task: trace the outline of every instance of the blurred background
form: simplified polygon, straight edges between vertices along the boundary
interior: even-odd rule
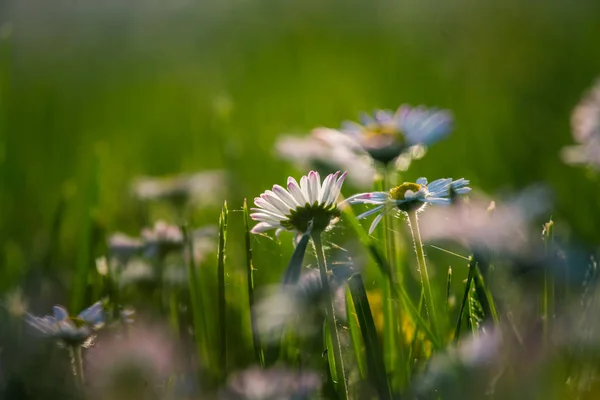
[[[280,133],[304,133],[316,126],[338,127],[343,119],[356,119],[359,111],[395,107],[404,102],[449,108],[456,114],[456,130],[443,146],[431,148],[429,156],[414,164],[409,175],[469,177],[475,186],[492,193],[542,181],[554,189],[557,197],[556,219],[567,223],[585,240],[600,239],[597,190],[580,171],[562,164],[558,154],[561,147],[570,143],[569,112],[600,70],[600,4],[595,0],[530,2],[513,0],[482,3],[474,0],[446,2],[420,1],[183,1],[26,1],[0,2],[0,253],[2,262],[28,262],[49,228],[61,196],[67,198],[57,263],[66,267],[73,262],[88,185],[98,185],[94,209],[103,230],[137,230],[128,196],[131,179],[139,175],[159,175],[225,167],[231,177],[230,202],[238,208],[243,197],[251,198],[294,171],[274,156],[273,143]]]

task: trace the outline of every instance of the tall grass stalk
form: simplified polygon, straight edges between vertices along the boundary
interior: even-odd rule
[[[225,286],[225,250],[227,234],[228,214],[227,202],[225,201],[223,205],[219,220],[218,256],[217,274],[218,280],[218,301],[219,323],[218,322],[219,336],[218,355],[220,366],[220,372],[224,378],[227,373],[227,316],[226,309]]]
[[[398,294],[398,289],[399,285],[396,264],[395,239],[393,233],[393,216],[389,213],[385,215],[383,223],[378,226],[378,235],[381,239],[385,250],[389,272],[389,276],[383,276],[381,284],[383,309],[384,315],[384,349],[385,365],[389,373],[393,376],[392,385],[394,389],[399,389],[402,385],[402,379],[399,369],[401,368],[403,356],[403,348],[400,339],[401,330],[399,321],[400,317]],[[384,167],[381,172],[382,179],[375,181],[375,190],[382,191],[386,191],[390,189],[391,182],[392,178],[388,172],[388,168]]]
[[[464,312],[467,305],[469,296],[469,292],[473,278],[476,265],[474,256],[471,256],[468,266],[468,274],[467,279],[465,284],[465,288],[458,316],[454,334],[454,341],[457,342],[459,338],[461,329]]]
[[[188,229],[184,226],[182,229],[185,238],[189,256],[188,263],[188,280],[191,311],[194,334],[194,338],[198,359],[203,359],[209,357],[207,345],[208,338],[206,334],[207,327],[204,318],[204,309],[199,287],[199,281],[194,257],[193,240]]]
[[[88,274],[90,267],[93,263],[92,254],[93,228],[93,216],[92,214],[96,207],[98,197],[99,177],[99,162],[97,154],[93,164],[92,178],[86,186],[84,194],[84,205],[83,214],[81,222],[81,233],[77,256],[75,279],[73,286],[71,302],[71,309],[80,310],[83,306],[86,294]]]
[[[244,225],[245,233],[246,266],[247,278],[248,298],[250,313],[251,334],[256,361],[264,368],[265,362],[264,355],[259,337],[255,326],[254,301],[254,269],[252,259],[252,250],[249,220],[249,211],[247,203],[247,199],[244,199],[243,208]]]
[[[315,249],[318,264],[320,272],[322,294],[326,304],[326,310],[327,324],[331,339],[332,348],[335,362],[335,367],[337,379],[337,390],[338,394],[342,400],[346,400],[349,398],[347,385],[343,361],[342,354],[335,313],[334,301],[332,296],[328,278],[329,274],[320,232],[313,231],[312,238]]]
[[[554,317],[554,282],[551,271],[549,270],[550,266],[546,264],[544,272],[544,286],[542,306],[542,310],[544,333],[544,340],[548,343],[550,332],[552,328],[552,320]],[[544,225],[543,233],[545,250],[547,255],[551,249],[549,248],[553,245],[554,237],[553,235],[554,223],[552,219]]]

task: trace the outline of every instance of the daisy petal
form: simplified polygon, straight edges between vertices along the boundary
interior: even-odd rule
[[[295,200],[290,194],[289,192],[279,185],[274,185],[273,188],[273,192],[278,195],[281,200],[291,209],[295,208],[299,205]]]
[[[273,225],[266,222],[260,222],[252,228],[250,232],[255,234],[264,232],[275,228]]]
[[[369,234],[372,234],[376,227],[382,219],[384,215],[384,213],[380,213],[373,221],[369,229]]]
[[[384,205],[380,205],[363,213],[356,217],[358,220],[363,219],[369,216],[378,212],[384,208]]]
[[[299,185],[295,179],[291,177],[289,177],[287,186],[290,193],[298,203],[300,205],[304,205],[309,201],[305,197],[302,190],[301,190]]]
[[[63,307],[57,305],[53,307],[53,311],[54,317],[57,321],[61,321],[69,318],[68,311]]]

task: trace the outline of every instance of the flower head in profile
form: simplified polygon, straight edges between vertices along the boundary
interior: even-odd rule
[[[356,187],[363,188],[371,187],[376,172],[371,158],[354,139],[343,133],[336,130],[325,128],[315,128],[309,136],[301,137],[286,135],[280,137],[276,144],[276,151],[279,157],[289,161],[301,170],[314,169],[325,175],[340,170],[344,170],[348,172],[349,183]]]
[[[418,145],[430,145],[440,140],[451,132],[453,125],[453,118],[448,110],[429,109],[422,106],[414,107],[407,105],[401,105],[395,113],[388,110],[378,110],[372,115],[364,113],[360,115],[360,123],[352,122],[347,122],[343,124],[342,130],[360,144],[364,150],[370,154],[373,159],[385,164],[389,163],[413,146]]]
[[[373,192],[358,194],[350,197],[346,200],[351,204],[362,204],[375,205],[375,207],[358,216],[361,219],[374,214],[379,213],[371,225],[368,233],[372,233],[377,225],[386,213],[399,211],[406,212],[416,212],[422,210],[427,203],[434,204],[448,205],[452,203],[452,199],[456,196],[468,193],[471,189],[469,186],[469,181],[462,178],[457,180],[450,178],[439,179],[429,183],[426,178],[420,178],[415,182],[406,182],[392,189],[388,192]]]
[[[73,346],[81,346],[88,347],[91,343],[94,337],[94,332],[103,327],[105,322],[105,316],[101,301],[96,303],[84,310],[76,316],[70,316],[66,308],[57,305],[53,307],[53,315],[41,317],[37,317],[30,314],[25,314],[24,318],[27,324],[34,328],[44,336],[59,339],[62,343]]]
[[[273,186],[273,190],[268,190],[255,199],[255,205],[259,208],[252,208],[253,213],[250,215],[252,219],[259,222],[250,232],[254,233],[260,233],[276,228],[276,235],[285,230],[300,233],[306,233],[311,228],[317,232],[325,230],[340,216],[341,212],[338,207],[337,202],[346,173],[340,175],[339,171],[326,177],[322,183],[318,172],[312,170],[307,176],[303,176],[300,180],[300,184],[292,177],[288,177],[287,190],[278,185]]]
[[[187,203],[192,203],[196,205],[212,205],[224,196],[226,177],[224,171],[218,170],[212,170],[189,174],[185,174],[167,177],[142,177],[136,180],[132,186],[132,191],[137,198],[143,201],[170,201],[175,204],[180,205]]]
[[[571,118],[572,135],[579,145],[565,147],[562,151],[562,156],[564,161],[569,164],[578,165],[588,165],[600,170],[600,79],[598,79],[594,85],[582,99],[574,109]]]
[[[150,257],[157,256],[161,256],[172,250],[180,250],[184,245],[184,236],[179,226],[171,225],[163,221],[157,221],[152,228],[146,228],[142,230],[141,235],[144,243],[146,255]]]

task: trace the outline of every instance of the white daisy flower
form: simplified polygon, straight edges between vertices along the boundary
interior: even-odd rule
[[[276,235],[283,231],[289,231],[301,233],[307,232],[310,226],[314,232],[324,231],[341,213],[337,205],[337,201],[346,173],[340,175],[339,171],[326,177],[322,183],[318,172],[312,170],[308,175],[301,178],[299,183],[292,177],[288,177],[287,190],[279,185],[275,185],[272,190],[267,190],[259,197],[255,198],[255,205],[259,208],[252,208],[253,213],[249,216],[254,220],[260,222],[250,231],[254,233],[261,233],[276,228]]]
[[[426,203],[448,205],[452,203],[452,199],[456,196],[468,193],[471,189],[469,186],[469,181],[462,178],[454,181],[450,178],[439,179],[429,183],[426,178],[420,178],[415,182],[406,182],[392,189],[388,192],[372,192],[359,194],[349,197],[346,201],[352,204],[369,204],[377,206],[360,215],[356,218],[361,219],[379,212],[379,214],[372,223],[368,233],[371,234],[377,225],[382,219],[386,213],[398,210],[404,212],[418,211],[423,209]]]

